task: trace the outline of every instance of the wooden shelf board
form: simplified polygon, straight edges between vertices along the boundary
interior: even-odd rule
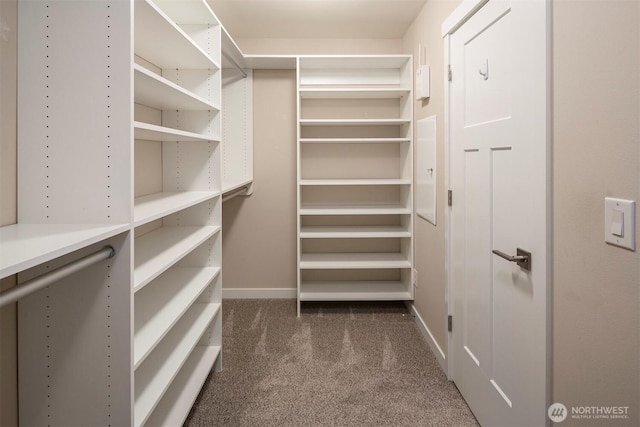
[[[163,339],[145,361],[135,370],[135,381],[134,424],[137,427],[144,424],[178,373],[217,313],[219,306],[212,304],[194,304],[191,308]]]
[[[102,224],[84,225],[62,224],[15,224],[0,227],[0,279],[9,276],[67,254],[87,246],[109,238],[131,229],[128,224]]]
[[[302,253],[300,261],[300,269],[383,269],[406,268],[411,268],[411,262],[402,253]]]
[[[135,139],[154,141],[166,141],[170,142],[181,141],[200,141],[204,142],[213,141],[220,141],[219,137],[191,132],[165,127],[142,122],[134,121],[134,135]]]
[[[397,214],[402,215],[407,215],[411,213],[410,209],[406,207],[398,205],[329,205],[312,205],[308,204],[302,206],[300,209],[300,215],[393,215]]]
[[[410,238],[412,233],[403,226],[303,226],[300,231],[300,238]]]
[[[219,192],[207,191],[193,191],[191,192],[166,192],[156,193],[136,198],[134,204],[134,226],[138,226],[148,222],[152,221],[214,198],[220,194]]]
[[[134,276],[134,292],[136,292],[169,268],[198,246],[221,230],[219,226],[183,226],[179,227],[163,227],[135,239]]]
[[[135,294],[134,349],[134,368],[138,367],[161,340],[176,323],[220,272],[220,268],[209,267],[199,268],[181,268],[173,267],[157,278],[150,284]]]
[[[134,102],[161,110],[191,110],[202,111],[213,110],[220,111],[220,107],[202,97],[183,88],[159,75],[150,71],[138,64],[134,64]]]
[[[152,413],[146,424],[150,426],[182,426],[192,407],[206,379],[221,351],[220,346],[196,346],[169,388]]]
[[[300,301],[346,301],[359,300],[363,301],[370,300],[411,300],[413,299],[408,289],[410,285],[397,281],[348,281],[340,282],[336,281],[328,282],[305,282],[303,281],[300,286]]]
[[[387,185],[410,185],[412,180],[406,179],[372,178],[370,179],[303,179],[299,181],[301,186],[369,186],[376,185],[374,186]]]
[[[135,22],[134,53],[162,69],[172,68],[189,69],[217,69],[221,67],[162,11],[150,0],[135,1]]]

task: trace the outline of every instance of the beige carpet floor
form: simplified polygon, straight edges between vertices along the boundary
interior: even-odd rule
[[[454,384],[448,381],[415,324],[413,317],[402,303],[304,303],[301,318],[296,317],[295,300],[224,300],[223,305],[223,372],[210,374],[185,424],[189,427],[212,426],[478,426],[476,421]]]

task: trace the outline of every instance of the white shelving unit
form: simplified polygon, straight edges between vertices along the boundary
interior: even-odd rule
[[[298,58],[298,288],[298,311],[303,301],[376,300],[413,300],[412,133],[412,65],[410,56],[390,55],[373,56],[302,56]]]
[[[23,425],[182,425],[210,370],[221,370],[221,325],[222,117],[222,50],[224,30],[204,0],[106,0],[97,2],[45,0],[19,3],[18,92],[18,224],[0,228],[0,278],[16,274],[20,283],[111,245],[117,255],[69,276],[18,301],[19,417]],[[236,155],[228,161],[226,168],[246,170]],[[245,147],[243,157],[252,157],[251,146]],[[252,170],[242,179],[252,181]]]
[[[0,276],[4,277],[18,273],[18,283],[65,265],[108,245],[115,249],[115,256],[67,277],[18,301],[18,388],[19,418],[21,425],[129,425],[132,419],[131,312],[131,248],[130,227],[132,216],[131,88],[130,7],[126,2],[45,1],[18,2],[18,84],[17,91],[18,224],[0,228]]]
[[[245,57],[239,48],[223,27],[222,32],[222,101],[225,106],[222,115],[222,191],[227,194],[242,188],[247,188],[242,194],[247,195],[252,194],[253,169],[253,70],[246,65]]]
[[[221,326],[221,190],[221,37],[222,28],[204,0],[166,1],[134,0],[134,103],[135,121],[133,125],[137,156],[134,163],[134,170],[158,171],[151,180],[147,177],[136,183],[133,219],[135,230],[133,284],[134,299],[133,348],[134,394],[133,426],[143,426],[150,419],[165,419],[169,412],[175,426],[184,421],[209,371],[213,368],[220,370]],[[192,375],[192,359],[201,361],[198,381],[175,380]],[[201,354],[210,355],[203,360]]]

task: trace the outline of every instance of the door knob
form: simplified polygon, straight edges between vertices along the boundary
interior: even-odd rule
[[[516,262],[520,267],[527,271],[531,271],[532,262],[531,258],[531,253],[520,248],[517,248],[516,256],[512,256],[498,250],[494,250],[491,252],[508,261],[512,262]]]

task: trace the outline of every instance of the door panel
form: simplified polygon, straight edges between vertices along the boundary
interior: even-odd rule
[[[451,185],[454,195],[454,204],[451,210],[451,285],[454,326],[452,337],[453,379],[482,425],[542,425],[546,424],[547,330],[547,201],[549,186],[547,179],[547,97],[546,2],[542,0],[497,1],[491,0],[466,21],[451,37],[450,54],[454,79],[450,87],[450,119]],[[532,270],[528,271],[492,253],[494,249],[516,256],[516,247],[532,252]]]
[[[466,204],[465,229],[470,231],[466,234],[464,254],[466,258],[464,289],[465,294],[464,301],[464,326],[464,346],[468,356],[484,370],[486,374],[490,376],[491,344],[491,330],[485,326],[491,323],[491,283],[489,279],[489,257],[486,250],[489,244],[489,230],[484,226],[488,219],[488,207],[485,195],[489,192],[489,181],[485,179],[477,179],[487,175],[487,161],[481,157],[485,154],[477,149],[464,149],[465,198]]]
[[[511,28],[510,9],[505,9],[503,16],[495,16],[493,22],[488,22],[485,27],[479,28],[479,32],[464,44],[465,107],[465,126],[471,126],[510,117],[511,113],[511,107],[509,93],[511,89],[510,79],[511,73],[509,61],[510,47],[509,39],[504,35],[509,34]],[[503,54],[487,56],[487,52],[498,51]],[[482,70],[486,75],[486,79],[480,74]],[[492,103],[486,103],[486,99],[491,99]]]

